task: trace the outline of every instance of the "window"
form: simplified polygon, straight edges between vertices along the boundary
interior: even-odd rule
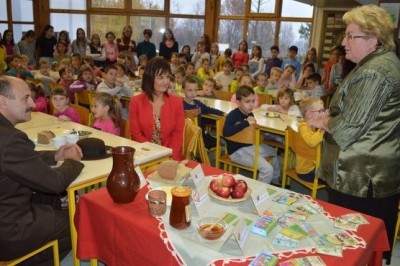
[[[185,4],[182,4],[182,0],[171,0],[171,2],[170,13],[177,14],[198,15],[204,15],[205,13],[205,0],[185,0]]]
[[[164,10],[164,1],[162,0],[133,0],[132,3],[132,8],[134,9],[153,10]]]
[[[159,42],[161,42],[163,33],[165,28],[166,28],[166,21],[165,17],[138,16],[132,16],[130,19],[130,25],[136,25],[136,27],[133,27],[133,32],[132,37],[137,43],[142,41],[143,39],[143,30],[146,29],[151,29],[152,31],[152,36],[151,41],[155,44],[157,51],[159,47]]]
[[[54,0],[50,0],[50,8],[53,9],[75,10],[86,10],[86,1],[82,1],[66,0],[60,1]]]
[[[221,6],[218,18],[218,42],[223,44],[235,51],[237,50],[240,40],[243,39],[247,40],[250,52],[253,45],[258,45],[262,47],[263,53],[263,57],[268,57],[271,45],[278,44],[280,47],[282,57],[286,57],[287,48],[291,45],[295,45],[299,47],[299,59],[305,54],[309,45],[309,41],[313,10],[312,6],[298,2],[294,0],[220,0]],[[278,4],[282,4],[282,11],[278,13],[277,8]],[[280,28],[279,32],[275,30]]]
[[[54,28],[54,32],[59,32],[63,30],[64,30],[68,31],[71,42],[75,39],[76,39],[76,32],[77,28],[83,28],[86,33],[87,33],[86,21],[86,15],[80,14],[57,13],[56,13],[51,13],[50,16],[50,23]]]
[[[171,18],[170,23],[172,29],[175,37],[179,44],[179,49],[181,49],[183,45],[189,45],[191,48],[191,52],[195,51],[196,45],[204,31],[204,19],[176,18]]]
[[[123,0],[92,0],[92,7],[95,8],[124,8],[125,6],[125,1]]]
[[[270,50],[270,48],[274,43],[274,38],[276,25],[276,21],[258,21],[250,20],[249,25],[247,39],[248,44],[250,48],[256,45],[261,46],[262,50],[262,56],[266,58],[266,56]],[[249,51],[250,55],[252,53]]]
[[[251,11],[250,9],[251,13],[274,13],[275,11],[275,1],[271,0],[251,0],[251,6],[250,4]]]

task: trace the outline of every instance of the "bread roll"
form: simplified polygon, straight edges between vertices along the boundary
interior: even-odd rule
[[[52,140],[55,136],[55,134],[51,131],[42,131],[38,133],[37,143],[38,142],[40,144],[50,144],[51,138]]]

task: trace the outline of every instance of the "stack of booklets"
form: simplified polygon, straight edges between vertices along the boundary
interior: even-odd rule
[[[317,253],[335,256],[342,257],[342,251],[344,246],[353,246],[357,244],[357,240],[348,233],[346,232],[340,232],[342,233],[329,234],[325,234],[320,236],[317,241],[317,250],[316,248]]]
[[[326,266],[326,265],[322,259],[321,260],[320,256],[306,256],[308,257],[290,259],[290,260],[279,263],[279,266]]]
[[[279,259],[271,254],[263,253],[258,254],[256,257],[249,265],[250,266],[273,266],[277,265]]]
[[[334,224],[335,227],[347,230],[356,231],[358,230],[359,225],[366,224],[370,223],[359,213],[350,213],[341,216],[335,219]]]

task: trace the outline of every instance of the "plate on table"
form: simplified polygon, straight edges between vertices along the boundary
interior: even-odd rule
[[[266,116],[272,118],[276,118],[280,117],[279,113],[275,112],[268,112],[267,111]]]
[[[163,187],[158,187],[151,189],[154,190],[161,190],[165,192],[166,192],[167,196],[166,201],[167,206],[171,206],[172,200],[172,196],[171,189],[175,186],[161,186]],[[147,201],[148,199],[148,193],[146,193],[145,198]]]
[[[48,144],[39,143],[38,144],[37,139],[33,139],[32,141],[34,142],[35,146],[40,146],[50,148],[54,148],[53,142],[52,138]]]
[[[211,189],[209,185],[208,190],[208,194],[212,197],[216,199],[224,202],[233,203],[241,202],[245,201],[249,198],[251,194],[251,190],[249,186],[247,186],[247,190],[243,197],[241,198],[232,198],[232,196],[230,196],[227,198],[222,197],[218,195],[213,191]],[[224,175],[220,175],[216,176],[209,176],[213,179],[222,179],[222,176]],[[236,181],[239,180],[241,179],[236,179]],[[212,179],[210,182],[211,183]]]

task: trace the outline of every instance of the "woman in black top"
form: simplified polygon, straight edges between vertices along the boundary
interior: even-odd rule
[[[162,42],[160,42],[159,49],[159,56],[165,57],[164,58],[168,61],[170,61],[171,57],[171,54],[174,52],[178,53],[178,43],[175,39],[174,35],[171,29],[167,28],[164,33],[163,35]]]
[[[54,34],[54,27],[50,25],[46,25],[41,35],[37,41],[36,42],[36,62],[40,62],[40,59],[44,59],[48,61],[51,63],[53,57],[54,47],[56,45],[57,41],[53,34]]]

